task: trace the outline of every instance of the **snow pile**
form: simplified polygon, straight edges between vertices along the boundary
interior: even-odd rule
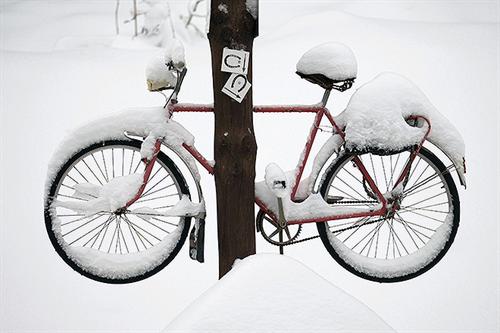
[[[285,217],[287,221],[291,221],[316,218],[317,219],[340,214],[356,213],[367,212],[380,209],[380,205],[357,207],[352,206],[330,205],[323,199],[320,193],[316,193],[310,194],[303,202],[294,202],[290,199],[291,191],[291,187],[287,186],[284,190],[280,190],[279,194],[282,199]],[[279,210],[277,197],[275,192],[268,185],[266,180],[255,183],[255,191],[256,197],[262,201],[276,216],[279,216]],[[300,184],[298,193],[301,192],[305,194],[308,189],[309,183],[309,178],[305,178]],[[292,184],[295,176],[295,171],[290,171],[285,174],[287,179],[286,184]]]
[[[303,74],[321,74],[335,81],[343,81],[343,80],[356,78],[357,74],[357,61],[351,49],[345,45],[340,43],[328,42],[314,47],[308,51],[301,57],[296,66],[297,71]]]
[[[182,195],[182,198],[172,207],[167,210],[162,212],[152,208],[148,207],[140,207],[132,210],[132,214],[133,213],[140,216],[145,219],[149,219],[153,216],[196,216],[200,214],[205,212],[205,208],[204,201],[198,203],[194,203],[190,200],[188,195]]]
[[[357,270],[381,278],[389,278],[411,274],[419,270],[434,260],[444,247],[452,230],[453,224],[453,213],[449,213],[443,223],[435,232],[426,244],[417,251],[405,256],[393,259],[387,260],[380,258],[370,258],[356,253],[341,241],[332,233],[328,233],[328,237],[339,256]],[[449,211],[454,211],[451,207]]]
[[[236,262],[232,270],[188,307],[164,329],[163,333],[190,332],[347,332],[396,332],[381,319],[381,318],[365,305],[332,284],[299,262],[289,257],[271,254],[259,254]]]
[[[411,126],[404,120],[412,115],[424,116],[431,121],[431,131],[427,139],[442,149],[445,154],[454,162],[462,179],[463,177],[463,161],[465,153],[464,142],[460,134],[456,129],[430,102],[418,87],[409,80],[399,74],[391,73],[382,73],[369,82],[361,86],[352,96],[346,109],[335,119],[340,126],[345,126],[345,143],[348,150],[366,151],[377,150],[398,151],[420,143],[427,129],[425,125],[420,128]]]
[[[83,199],[84,200],[66,201],[54,201],[55,207],[63,207],[78,212],[90,215],[101,211],[112,212],[122,207],[136,195],[143,182],[143,174],[132,174],[125,176],[117,177],[112,179],[107,183],[102,186],[89,183],[74,184],[75,192],[71,197]]]
[[[154,153],[155,148],[155,144],[158,139],[165,140],[171,144],[176,146],[180,146],[184,143],[190,145],[194,145],[194,136],[181,125],[179,123],[169,120],[168,122],[164,122],[159,124],[151,130],[149,134],[143,142],[141,146],[141,157],[150,160]]]
[[[281,198],[285,197],[287,193],[286,189],[288,186],[286,175],[278,165],[274,163],[270,163],[265,170],[265,182],[269,189],[273,192],[275,196]]]
[[[146,75],[148,90],[153,91],[157,91],[165,89],[171,87],[175,87],[177,80],[175,76],[167,67],[161,57],[157,57],[150,60],[146,68]]]

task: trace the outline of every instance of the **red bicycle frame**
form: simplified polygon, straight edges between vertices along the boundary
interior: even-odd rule
[[[344,140],[345,136],[343,129],[338,126],[327,108],[322,103],[315,105],[266,106],[257,106],[253,109],[255,113],[315,113],[314,120],[309,132],[306,143],[296,168],[296,177],[294,181],[291,193],[291,200],[296,202],[296,196],[300,182],[320,125],[324,115],[333,127],[336,133],[340,135]],[[370,211],[347,213],[317,218],[286,221],[289,224],[299,224],[323,222],[334,220],[375,216],[383,216],[387,214],[389,210],[386,198],[381,192],[358,156],[354,156],[353,161],[362,174],[370,188],[377,197],[381,205],[379,209]],[[409,172],[413,161],[416,155],[420,150],[430,131],[430,124],[429,120],[421,116],[412,116],[407,119],[417,120],[420,119],[427,123],[427,131],[418,147],[412,152],[403,170],[394,186],[395,187],[402,182]],[[168,111],[172,114],[176,112],[192,112],[213,113],[215,109],[210,105],[196,104],[176,104],[168,104]],[[157,140],[155,147],[155,152],[152,159],[148,161],[144,161],[146,165],[144,177],[144,183],[134,198],[127,203],[127,207],[136,201],[142,194],[147,183],[158,153],[161,147],[161,140]],[[193,146],[184,143],[183,148],[187,150],[210,174],[214,173],[213,165]],[[256,197],[255,202],[263,211],[277,221],[275,214],[267,207],[263,201]]]

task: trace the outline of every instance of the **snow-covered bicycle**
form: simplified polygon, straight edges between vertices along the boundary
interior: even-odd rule
[[[381,74],[358,89],[343,112],[334,118],[326,107],[331,90],[344,91],[351,87],[357,74],[357,63],[351,50],[343,44],[325,43],[306,52],[296,66],[299,76],[325,89],[321,102],[315,105],[255,106],[254,113],[312,113],[314,118],[304,149],[295,170],[285,173],[275,163],[268,164],[264,181],[256,183],[255,201],[260,209],[256,218],[257,229],[268,242],[281,247],[314,238],[299,239],[303,224],[316,223],[320,238],[331,256],[346,269],[362,278],[382,282],[402,281],[418,276],[432,267],[444,256],[454,239],[459,224],[460,206],[458,193],[450,171],[456,170],[460,183],[465,186],[464,143],[459,133],[432,105],[419,89],[405,78],[393,73]],[[76,271],[94,280],[110,283],[127,283],[147,278],[164,268],[178,254],[188,235],[192,218],[195,222],[190,234],[190,257],[203,262],[205,209],[197,162],[212,175],[215,163],[205,158],[194,146],[194,137],[171,117],[177,112],[213,112],[213,105],[179,104],[177,98],[187,71],[182,46],[176,43],[167,54],[165,60],[152,64],[148,71],[148,87],[150,91],[174,90],[164,107],[127,110],[79,128],[61,144],[51,161],[46,185],[45,212],[46,226],[51,242],[62,259]],[[304,178],[304,171],[318,130],[332,132],[315,157],[309,175]],[[193,201],[186,177],[194,180],[197,200]],[[447,166],[428,148],[429,144],[449,162]],[[320,126],[325,118],[329,126]]]

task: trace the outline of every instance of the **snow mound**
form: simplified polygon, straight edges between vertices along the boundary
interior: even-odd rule
[[[143,183],[144,174],[133,174],[112,179],[107,183],[102,186],[89,183],[74,184],[75,192],[72,196],[75,198],[85,199],[81,201],[56,201],[55,205],[59,207],[63,207],[90,215],[102,211],[112,212],[126,205],[135,195]]]
[[[297,71],[303,74],[321,74],[335,81],[343,81],[343,80],[356,78],[357,74],[357,61],[351,49],[342,43],[328,42],[314,47],[305,53],[298,62],[296,67]]]
[[[299,262],[289,257],[271,254],[258,254],[236,262],[232,270],[188,307],[170,323],[163,333],[180,332],[314,332],[396,332],[381,319],[381,318],[365,305],[332,284]]]
[[[345,110],[335,119],[340,126],[345,126],[345,142],[347,150],[368,151],[398,151],[419,143],[422,139],[426,131],[426,126],[420,128],[411,126],[404,120],[412,115],[424,116],[431,121],[431,130],[427,139],[440,148],[454,163],[457,167],[460,177],[464,180],[463,162],[465,154],[465,145],[462,137],[455,127],[435,108],[419,88],[412,82],[399,74],[386,72],[380,74],[370,81],[358,88],[351,98]]]

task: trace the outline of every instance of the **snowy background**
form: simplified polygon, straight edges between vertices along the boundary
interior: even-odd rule
[[[74,128],[88,121],[129,106],[158,106],[164,99],[146,91],[144,69],[149,58],[162,52],[158,49],[141,47],[127,39],[114,37],[114,1],[0,1],[0,106],[1,110],[0,281],[0,330],[8,332],[157,332],[217,280],[217,254],[214,186],[212,178],[204,174],[203,180],[208,206],[206,264],[199,264],[188,259],[187,245],[166,269],[149,279],[132,285],[115,286],[98,283],[82,277],[70,269],[55,253],[46,234],[43,218],[43,188],[48,160],[62,138]],[[499,66],[499,2],[493,1],[262,1],[260,5],[260,36],[254,44],[254,103],[313,103],[319,101],[322,90],[294,75],[296,60],[313,45],[328,41],[342,41],[354,50],[360,66],[356,87],[383,71],[396,71],[412,79],[442,113],[448,117],[463,134],[467,147],[468,189],[460,192],[462,204],[461,224],[454,244],[441,262],[421,277],[402,283],[382,285],[357,278],[335,263],[318,240],[285,248],[286,253],[302,262],[373,309],[390,325],[401,332],[499,332],[499,302],[498,154]],[[258,179],[262,178],[265,165],[274,160],[285,170],[294,168],[312,119],[306,115],[255,115],[255,126],[259,146],[257,169]],[[207,41],[191,36],[185,46],[189,70],[181,95],[181,101],[212,102],[210,54]],[[212,158],[212,115],[178,115],[177,119],[197,136],[196,146]],[[336,114],[342,110],[353,90],[333,94],[328,107]],[[186,11],[184,1],[172,1],[172,16]],[[258,252],[277,252],[258,236]],[[315,234],[316,226],[307,226],[305,235]]]

